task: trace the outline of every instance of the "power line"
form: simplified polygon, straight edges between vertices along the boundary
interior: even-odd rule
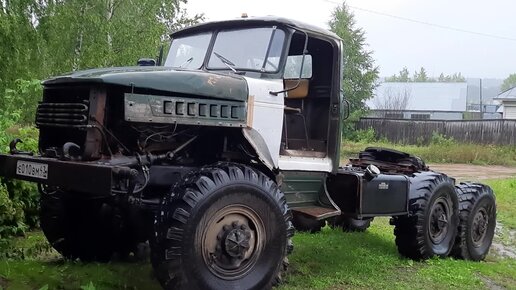
[[[400,20],[429,26],[458,32],[471,34],[498,39],[512,41],[516,41],[516,38],[512,38],[508,37],[491,34],[480,32],[468,30],[460,28],[428,22],[395,15],[369,9],[353,6],[346,4],[348,7],[365,12],[378,15],[392,18]],[[322,0],[329,3],[341,5],[342,3],[337,2],[329,0]]]

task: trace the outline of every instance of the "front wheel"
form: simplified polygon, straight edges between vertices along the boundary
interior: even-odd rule
[[[445,257],[451,252],[457,232],[458,219],[458,201],[452,180],[445,175],[433,172],[425,172],[421,173],[417,173],[411,180],[409,207],[410,212],[409,216],[402,216],[393,218],[395,239],[399,253],[406,257],[418,260],[429,258],[433,256]]]
[[[113,206],[105,199],[81,199],[74,193],[57,190],[50,192],[42,192],[40,203],[40,221],[41,227],[49,243],[63,256],[70,259],[79,259],[85,262],[93,261],[106,262],[110,260],[113,254],[126,255],[130,252],[136,252],[137,243],[146,240],[146,236],[142,236],[133,231],[129,222],[117,207]]]
[[[275,183],[263,174],[243,165],[231,164],[217,164],[200,170],[185,178],[184,182],[174,187],[168,197],[164,198],[160,213],[157,217],[155,237],[151,244],[151,259],[157,277],[164,289],[232,289],[244,287],[248,289],[268,289],[278,282],[286,264],[286,255],[290,248],[289,240],[293,233],[290,214],[284,196]]]

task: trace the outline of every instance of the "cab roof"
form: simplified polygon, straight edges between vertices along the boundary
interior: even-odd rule
[[[285,26],[297,29],[297,30],[309,32],[326,36],[340,41],[340,37],[334,33],[325,29],[299,21],[280,17],[270,16],[263,17],[252,17],[218,21],[207,22],[198,24],[173,32],[170,36],[173,38],[209,30],[216,28],[237,28],[249,26],[255,26],[272,25]]]

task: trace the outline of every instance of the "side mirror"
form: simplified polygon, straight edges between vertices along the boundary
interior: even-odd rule
[[[137,63],[138,66],[156,66],[156,61],[155,59],[147,58],[141,58],[143,59],[139,59]]]

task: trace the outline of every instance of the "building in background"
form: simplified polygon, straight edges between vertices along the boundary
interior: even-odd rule
[[[482,94],[480,94],[480,83],[477,78],[476,82],[472,80],[465,82],[383,82],[376,88],[374,97],[365,103],[371,110],[368,116],[378,118],[401,119],[430,120],[452,120],[475,119],[501,119],[501,114],[497,112],[498,106],[493,103],[493,90],[482,88]],[[473,92],[477,90],[476,94]]]
[[[513,88],[499,94],[494,100],[499,102],[502,104],[501,105],[498,111],[502,113],[503,117],[503,119],[516,119],[516,87]]]

